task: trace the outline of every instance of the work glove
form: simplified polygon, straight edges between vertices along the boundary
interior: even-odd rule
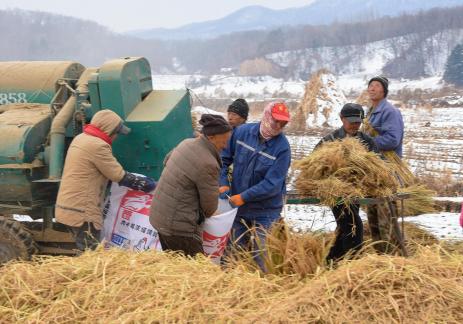
[[[152,178],[144,176],[140,176],[127,172],[126,172],[123,178],[119,183],[119,185],[123,186],[128,187],[134,190],[146,192],[146,193],[150,192],[154,190],[156,186],[156,182]]]
[[[235,195],[231,196],[229,200],[230,204],[234,207],[239,207],[245,204],[245,202],[242,198],[240,194]]]
[[[222,186],[220,187],[219,188],[219,194],[220,192],[219,198],[222,199],[228,199],[231,194],[229,186]]]

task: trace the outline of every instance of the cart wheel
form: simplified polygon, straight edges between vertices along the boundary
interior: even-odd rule
[[[29,260],[32,254],[35,254],[38,250],[36,245],[31,235],[21,224],[21,223],[12,219],[0,216],[0,264],[2,264],[15,259]]]

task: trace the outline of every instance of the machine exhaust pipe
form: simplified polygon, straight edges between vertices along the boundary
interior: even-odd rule
[[[77,83],[76,91],[66,102],[55,117],[52,122],[50,134],[50,152],[49,175],[49,179],[57,180],[61,178],[64,162],[65,131],[67,126],[72,119],[75,111],[77,99],[76,97],[76,93],[81,94],[86,94],[88,99],[88,81],[92,73],[96,72],[97,68],[93,68],[84,70]]]

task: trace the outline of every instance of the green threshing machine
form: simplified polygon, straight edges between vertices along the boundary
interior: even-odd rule
[[[117,113],[132,130],[129,135],[119,137],[113,145],[114,155],[127,171],[144,174],[158,179],[162,170],[162,163],[166,154],[182,140],[193,136],[190,96],[188,90],[153,90],[150,64],[145,58],[128,57],[107,61],[99,68],[86,68],[77,62],[0,62],[0,263],[16,258],[27,258],[34,253],[57,254],[72,254],[75,246],[73,237],[61,224],[53,222],[54,206],[67,149],[73,138],[82,131],[83,124],[88,123],[96,112],[102,109],[110,109]],[[29,221],[18,221],[19,217],[13,215],[29,215]]]

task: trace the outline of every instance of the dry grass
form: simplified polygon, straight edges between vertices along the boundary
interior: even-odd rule
[[[117,250],[88,252],[79,257],[44,257],[32,262],[20,262],[12,263],[0,269],[0,318],[3,323],[37,322],[42,323],[92,323],[209,322],[378,322],[382,323],[463,322],[463,256],[448,253],[437,246],[430,248],[420,247],[412,258],[367,254],[357,260],[341,262],[335,270],[321,269],[313,275],[303,279],[293,275],[271,275],[262,276],[239,265],[224,271],[204,257],[189,259],[173,254],[155,252],[133,253]]]
[[[259,242],[254,229],[247,230],[252,236],[257,238],[257,245],[256,249],[257,253],[253,253],[243,249],[236,245],[231,248],[231,254],[226,258],[227,268],[233,268],[239,266],[244,267],[249,271],[253,272],[261,270],[254,260],[253,255],[258,254],[262,259],[267,273],[275,275],[295,275],[301,278],[312,277],[324,267],[325,263],[324,261],[333,237],[332,233],[294,233],[282,220],[273,226],[266,235],[266,241],[265,246]]]
[[[340,198],[343,203],[347,204],[356,198],[375,197],[388,197],[397,191],[398,183],[389,164],[381,159],[373,152],[368,152],[364,146],[355,138],[346,138],[341,141],[327,142],[303,159],[294,163],[295,168],[301,171],[296,181],[296,188],[301,195],[318,197],[324,205],[333,206],[338,203]]]

